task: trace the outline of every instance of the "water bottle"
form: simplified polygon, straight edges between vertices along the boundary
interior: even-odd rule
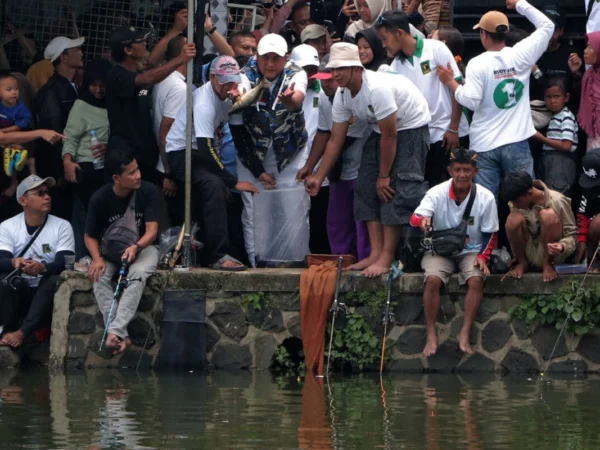
[[[103,159],[98,159],[94,156],[93,162],[93,166],[94,170],[100,170],[104,168],[104,163]],[[99,144],[98,140],[96,136],[96,130],[91,130],[90,133],[91,138],[90,139],[90,147],[93,147]]]

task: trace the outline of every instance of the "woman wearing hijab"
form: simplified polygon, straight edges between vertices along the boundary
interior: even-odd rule
[[[358,15],[360,19],[351,23],[346,30],[343,41],[354,43],[358,32],[369,29],[374,25],[384,12],[394,9],[393,0],[345,0],[344,6],[340,15],[340,20]],[[411,34],[414,36],[418,35],[423,38],[426,38],[422,33],[410,24]],[[398,9],[401,9],[402,2],[398,0]]]
[[[586,133],[588,137],[587,144],[587,150],[600,147],[600,31],[587,33],[588,44],[584,52],[584,62],[589,68],[585,73],[582,80],[582,89],[581,102],[578,117],[578,121],[581,127]]]
[[[368,70],[377,71],[382,64],[389,64],[391,58],[387,58],[387,53],[382,44],[381,41],[373,27],[365,30],[361,31],[356,34],[356,44],[359,49],[359,54],[362,65]]]
[[[105,83],[107,74],[112,67],[111,63],[104,59],[98,59],[91,62],[86,68],[80,96],[75,102],[70,112],[64,132],[65,137],[62,153],[65,176],[67,181],[75,184],[76,197],[73,209],[73,224],[76,246],[76,257],[80,258],[87,253],[83,240],[83,236],[89,199],[96,190],[105,183],[103,164],[93,163],[95,159],[99,161],[103,160],[109,133],[109,126],[105,96]],[[93,147],[91,143],[93,133],[98,143]]]

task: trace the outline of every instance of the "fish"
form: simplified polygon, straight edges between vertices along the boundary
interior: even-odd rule
[[[261,80],[255,87],[248,91],[243,93],[233,105],[229,113],[230,115],[238,112],[256,103],[261,97],[262,92],[264,88],[264,80]]]

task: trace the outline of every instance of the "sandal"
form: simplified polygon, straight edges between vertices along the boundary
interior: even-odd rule
[[[234,258],[229,255],[226,255],[221,258],[215,263],[209,266],[211,269],[215,270],[235,272],[239,272],[247,270],[247,267],[241,263],[241,262]],[[240,265],[236,267],[223,267],[223,262],[230,261]]]

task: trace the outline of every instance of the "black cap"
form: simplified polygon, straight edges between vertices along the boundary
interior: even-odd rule
[[[580,175],[579,182],[580,187],[584,189],[591,189],[600,185],[600,148],[595,148],[588,151],[582,159],[582,163],[583,173]]]
[[[552,20],[557,28],[564,28],[566,21],[566,16],[564,12],[559,8],[555,5],[547,5],[543,7],[542,11],[548,18]]]
[[[455,163],[468,164],[472,164],[473,166],[477,166],[477,152],[473,151],[460,147],[460,148],[452,150],[449,157],[449,164]]]
[[[114,29],[110,37],[110,45],[111,49],[121,49],[135,43],[143,42],[148,40],[152,33],[152,30],[138,29],[134,27],[123,26],[118,28]]]

